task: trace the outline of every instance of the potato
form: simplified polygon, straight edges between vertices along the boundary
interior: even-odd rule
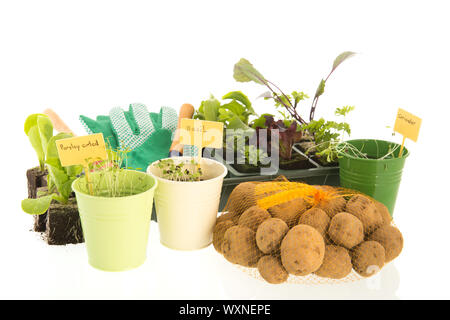
[[[317,207],[316,207],[309,209],[302,214],[301,215],[298,221],[298,224],[303,224],[308,225],[313,227],[324,237],[325,237],[330,221],[330,219],[328,215],[321,209]]]
[[[352,262],[353,267],[358,274],[365,277],[369,277],[377,273],[384,266],[385,260],[385,251],[382,245],[375,241],[365,241],[350,251]]]
[[[275,253],[279,251],[280,246],[281,242],[285,236],[289,229],[288,225],[282,220],[277,218],[271,218],[262,222],[259,226],[256,233],[256,242],[258,247],[262,252],[266,254]]]
[[[273,218],[278,218],[286,222],[286,223],[290,228],[295,225],[299,218],[300,214],[307,210],[309,206],[307,202],[302,198],[297,198],[292,200],[272,207],[268,209],[269,212]]]
[[[271,255],[267,255],[260,258],[257,264],[257,267],[260,274],[266,281],[272,284],[278,284],[282,283],[286,281],[289,275],[281,263],[280,259]]]
[[[352,270],[352,265],[351,258],[348,252],[348,250],[342,247],[333,245],[327,245],[325,248],[324,260],[321,266],[315,273],[317,275],[321,277],[336,279],[341,279],[347,276]]]
[[[253,206],[249,208],[239,217],[238,224],[249,228],[256,232],[256,231],[261,223],[265,220],[271,218],[270,214],[266,210],[261,208],[257,206]]]
[[[383,224],[383,220],[381,215],[378,211],[373,201],[366,197],[361,195],[355,195],[351,197],[347,203],[345,211],[357,217],[362,223],[364,227],[364,233],[367,235],[374,231]]]
[[[368,238],[370,240],[376,241],[382,245],[385,250],[385,263],[389,262],[398,257],[402,250],[403,246],[403,237],[401,233],[398,229],[394,227],[389,225],[384,225],[386,226],[381,227],[372,233]]]
[[[347,202],[344,197],[340,196],[335,196],[337,197],[332,197],[329,199],[324,199],[320,201],[317,205],[317,208],[319,208],[326,212],[330,218],[332,218],[338,213],[343,212],[346,206]]]
[[[242,265],[248,267],[255,267],[259,259],[262,254],[257,247],[255,238],[256,236],[254,231],[244,226],[232,226],[225,232],[222,244],[222,250],[223,254],[228,261],[232,263]]]
[[[295,275],[302,276],[309,274],[319,269],[324,259],[325,245],[323,238],[319,232],[313,227],[306,225],[297,225],[288,231],[281,244],[281,260],[284,267],[288,272]]]
[[[344,247],[350,249],[355,246],[362,242],[364,239],[363,225],[361,221],[353,215],[345,212],[341,212],[334,216],[331,220],[328,230],[328,234],[333,243]]]
[[[222,251],[222,245],[224,237],[225,232],[235,224],[230,220],[226,220],[216,224],[213,231],[213,245],[216,250],[220,253],[224,253]]]
[[[216,220],[216,224],[220,223],[221,222],[229,220],[233,222],[235,224],[237,224],[240,217],[231,212],[226,212],[228,213],[221,214]]]
[[[379,214],[381,215],[383,223],[381,224],[386,225],[390,225],[392,221],[392,218],[387,207],[382,203],[378,201],[374,201],[374,203]]]
[[[256,205],[255,189],[256,183],[252,182],[245,182],[241,183],[234,188],[230,195],[226,206],[226,210],[233,213],[238,216],[239,216],[246,210],[251,207]]]

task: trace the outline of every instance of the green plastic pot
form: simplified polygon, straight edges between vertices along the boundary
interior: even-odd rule
[[[361,158],[357,157],[348,149],[342,152],[339,161],[340,183],[342,187],[358,190],[370,196],[384,204],[388,209],[392,217],[394,209],[403,169],[405,161],[409,154],[408,150],[405,147],[401,158],[398,157],[400,149],[400,144],[382,140],[360,139],[347,141],[346,143],[351,144],[363,153],[367,154],[369,159]],[[378,159],[385,155],[394,148],[398,148],[393,152],[393,156],[385,159]]]
[[[152,177],[142,172],[130,170],[122,170],[117,177],[121,183],[119,185],[124,196],[111,197],[105,195],[108,189],[109,182],[102,173],[94,173],[90,175],[94,186],[94,196],[90,195],[87,188],[85,176],[73,181],[72,187],[75,192],[90,265],[104,271],[123,271],[137,267],[144,263],[146,255],[154,192],[158,182]]]

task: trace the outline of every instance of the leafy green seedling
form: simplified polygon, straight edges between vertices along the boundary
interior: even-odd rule
[[[164,159],[159,161],[155,164],[157,168],[161,169],[162,174],[162,178],[173,181],[190,182],[201,181],[203,173],[201,168],[194,159],[185,162],[175,163],[173,159]]]
[[[76,178],[82,173],[83,167],[81,166],[75,166],[63,167],[59,159],[56,144],[56,140],[68,138],[72,137],[72,135],[67,133],[60,133],[55,136],[48,138],[48,135],[42,135],[41,141],[47,138],[45,144],[46,148],[42,158],[45,159],[45,166],[49,172],[48,181],[48,193],[36,199],[24,199],[21,204],[23,211],[29,214],[38,215],[45,213],[48,209],[52,201],[55,200],[62,204],[67,204],[72,191],[71,185]],[[29,131],[33,130],[32,127]]]
[[[46,152],[48,143],[50,139],[53,135],[53,126],[50,120],[47,115],[43,114],[31,114],[26,120],[24,125],[24,129],[25,133],[28,137],[30,142],[34,149],[37,155],[39,162],[39,167],[41,171],[45,171]]]
[[[222,103],[218,100],[212,95],[211,95],[209,99],[202,101],[201,104],[194,117],[196,119],[211,121],[216,121],[223,122],[226,129],[238,129],[249,130],[248,121],[249,123],[249,116],[256,115],[250,101],[246,95],[239,91],[233,91],[226,94],[221,98],[224,100],[232,100]]]

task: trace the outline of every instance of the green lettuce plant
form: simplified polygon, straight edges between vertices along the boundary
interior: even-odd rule
[[[201,104],[194,117],[196,119],[211,121],[216,121],[223,122],[226,129],[241,129],[246,130],[250,129],[248,125],[249,121],[249,116],[256,114],[248,97],[240,91],[232,91],[223,96],[221,100],[228,100],[222,103],[212,95],[211,95],[209,99],[202,101]]]
[[[43,114],[31,114],[26,120],[24,125],[24,129],[25,133],[28,137],[31,144],[35,151],[39,161],[39,167],[41,171],[45,171],[46,152],[49,141],[53,135],[53,126],[50,120],[47,115]]]
[[[39,114],[34,114],[27,118],[25,125],[25,132],[28,136],[38,156],[41,170],[48,169],[48,192],[36,199],[23,199],[21,205],[23,211],[29,214],[38,215],[45,213],[53,200],[63,204],[67,204],[72,192],[71,187],[72,183],[82,171],[84,167],[77,165],[75,166],[63,167],[59,159],[56,144],[56,140],[72,137],[72,135],[67,133],[59,133],[53,137],[53,127],[51,122],[46,115]]]

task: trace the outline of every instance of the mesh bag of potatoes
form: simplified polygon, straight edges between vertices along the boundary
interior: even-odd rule
[[[245,182],[236,186],[230,196],[223,214],[218,217],[213,234],[213,247],[230,262],[251,269],[247,269],[271,284],[279,284],[287,281],[295,283],[308,283],[300,280],[310,279],[309,283],[328,283],[335,281],[349,281],[371,276],[377,273],[384,265],[397,257],[403,248],[403,236],[394,225],[387,208],[376,200],[355,191],[327,186],[313,186],[297,182],[290,182],[283,177],[269,182]]]

